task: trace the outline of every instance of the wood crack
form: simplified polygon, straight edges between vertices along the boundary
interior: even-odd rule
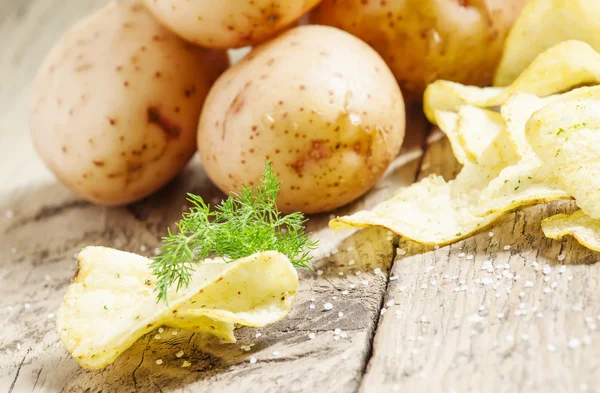
[[[9,389],[8,393],[12,393],[15,386],[17,380],[19,376],[20,371],[24,363],[25,357],[23,357],[17,369],[15,377]]]

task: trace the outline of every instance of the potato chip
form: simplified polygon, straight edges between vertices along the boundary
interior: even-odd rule
[[[463,164],[469,160],[466,151],[462,144],[459,136],[458,127],[459,115],[453,112],[445,111],[436,111],[435,115],[437,124],[440,129],[447,137],[455,157],[460,164]]]
[[[176,327],[193,331],[209,333],[235,343],[233,332],[235,325],[261,326],[281,320],[290,311],[297,289],[297,273],[285,255],[275,252],[259,253],[227,264],[220,260],[208,260],[196,267],[188,287],[178,290],[171,288],[168,294],[168,304],[158,302],[154,290],[156,279],[149,268],[149,259],[138,255],[103,247],[87,247],[80,252],[78,260],[78,270],[65,296],[57,316],[57,331],[64,345],[78,363],[84,367],[94,369],[105,367],[143,335],[162,325]]]
[[[469,105],[459,106],[457,130],[459,142],[463,148],[470,161],[476,162],[487,148],[498,136],[503,131],[506,126],[502,116],[496,112]]]
[[[593,218],[600,218],[600,153],[597,148],[600,144],[600,89],[589,88],[577,95],[582,96],[587,93],[589,97],[576,99],[569,98],[550,103],[535,113],[527,123],[526,136],[536,154],[543,163],[550,168],[560,181],[567,192],[575,198],[578,206],[587,214]]]
[[[582,210],[578,210],[570,214],[560,214],[549,217],[542,221],[542,229],[546,237],[558,240],[567,235],[571,235],[581,244],[586,247],[595,251],[600,251],[600,220],[594,219],[587,215]]]
[[[600,3],[596,0],[529,0],[509,33],[505,43],[504,52],[494,78],[494,84],[498,86],[504,86],[508,85],[517,79],[521,73],[534,60],[536,56],[557,43],[569,40],[578,40],[586,42],[600,52]]]
[[[528,186],[538,186],[535,182],[523,182],[522,189],[506,195],[500,193],[491,195],[488,199],[482,200],[482,195],[490,193],[486,190],[495,179],[504,184],[505,177],[499,179],[508,167],[516,166],[521,162],[514,145],[510,139],[508,134],[503,128],[475,163],[467,162],[455,179],[447,182],[440,176],[432,175],[408,187],[400,189],[394,196],[368,211],[360,211],[350,216],[338,217],[330,222],[330,228],[336,230],[358,228],[375,225],[385,227],[401,236],[423,244],[434,245],[445,245],[462,239],[492,224],[505,212],[522,205],[537,202],[540,198],[528,190]],[[486,203],[489,211],[492,205],[495,212],[482,211],[482,202]],[[512,176],[512,172],[506,172],[506,177]]]
[[[600,81],[600,55],[586,43],[578,41],[564,41],[548,49],[539,55],[535,59],[512,84],[504,88],[466,86],[453,82],[440,80],[428,85],[424,95],[424,110],[426,115],[431,122],[435,122],[435,110],[452,111],[457,112],[460,106],[468,104],[480,107],[495,107],[504,103],[512,94],[520,92],[528,93],[543,97],[564,91],[583,84]]]

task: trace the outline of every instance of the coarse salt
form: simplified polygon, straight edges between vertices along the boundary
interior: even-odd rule
[[[281,353],[278,351],[273,351],[272,354],[272,356],[277,356]]]
[[[568,347],[572,349],[574,349],[580,347],[581,343],[581,341],[577,338],[571,338],[568,343]]]
[[[401,248],[397,248],[397,254],[402,255],[406,255],[407,253],[407,251]]]
[[[324,310],[328,311],[333,309],[333,304],[328,302],[324,304],[323,307]]]
[[[257,363],[257,359],[254,357],[250,357],[249,362],[251,364],[255,364]]]
[[[489,233],[488,231],[488,235],[490,238],[494,236],[494,233],[490,231]]]
[[[511,246],[510,245],[506,245],[502,248],[506,251],[507,251],[511,249]]]
[[[308,337],[312,340],[316,338],[316,334],[314,333],[309,333]]]
[[[162,359],[158,359],[154,362],[158,365],[159,365],[163,364],[163,360]]]
[[[191,365],[191,363],[189,361],[185,360],[184,360],[181,367],[184,368],[190,367]]]
[[[549,275],[551,273],[552,269],[550,265],[547,264],[543,265],[543,266],[542,270],[545,275]]]
[[[180,350],[180,351],[176,353],[176,357],[179,358],[180,358],[184,355],[184,351],[182,350]]]

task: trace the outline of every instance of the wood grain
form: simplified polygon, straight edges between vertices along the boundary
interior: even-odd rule
[[[401,241],[392,273],[397,279],[390,282],[385,296],[386,311],[380,320],[374,343],[374,351],[359,392],[496,392],[500,393],[533,392],[598,392],[600,388],[600,335],[597,328],[600,323],[600,272],[599,255],[581,247],[575,240],[554,241],[544,238],[539,221],[548,215],[572,210],[572,204],[563,202],[520,209],[507,215],[490,230],[449,246],[438,249],[427,248],[407,241]],[[420,177],[436,172],[449,179],[454,177],[459,167],[453,159],[448,141],[434,134],[423,161]]]

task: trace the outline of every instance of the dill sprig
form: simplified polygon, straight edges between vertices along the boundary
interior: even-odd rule
[[[301,212],[283,216],[276,207],[276,199],[281,187],[268,160],[265,165],[265,172],[259,185],[254,187],[245,186],[237,193],[233,193],[213,209],[197,195],[188,194],[188,200],[193,205],[188,212],[184,213],[177,226],[177,234],[168,229],[168,236],[163,237],[159,253],[152,261],[151,267],[158,280],[156,287],[158,301],[167,301],[167,290],[175,284],[177,290],[188,286],[195,267],[208,257],[221,256],[228,262],[263,251],[274,250],[285,254],[296,267],[307,267],[311,259],[310,250],[317,248],[317,241],[311,240],[304,227],[306,220]]]

